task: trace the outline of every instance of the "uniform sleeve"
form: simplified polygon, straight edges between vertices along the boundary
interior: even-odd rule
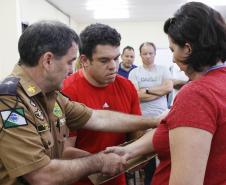
[[[50,159],[45,153],[45,149],[42,143],[40,136],[35,127],[30,122],[34,122],[33,118],[31,114],[22,103],[18,102],[16,106],[16,98],[11,96],[0,96],[2,101],[0,107],[1,118],[0,119],[0,128],[2,129],[0,132],[0,166],[3,165],[5,169],[11,178],[18,177],[33,171],[46,165],[49,163]],[[13,107],[9,108],[8,106]]]
[[[77,94],[75,93],[74,86],[70,84],[74,84],[72,79],[73,79],[71,75],[70,77],[68,77],[65,81],[64,79],[63,88],[62,87],[61,91],[63,94],[64,95],[70,98],[70,100],[75,101],[77,101],[78,97],[77,99]],[[69,137],[76,137],[77,135],[77,131],[75,130],[70,130],[69,135]]]
[[[206,89],[205,89],[200,85],[193,85],[189,84],[181,90],[176,97],[172,108],[170,112],[167,117],[167,122],[169,129],[171,129],[182,126],[186,126],[191,127],[203,129],[210,132],[210,133],[214,133],[216,130],[217,114],[218,110],[216,102],[215,103],[214,98],[210,92]]]
[[[139,86],[136,74],[136,72],[138,68],[136,68],[132,70],[129,74],[128,78],[133,84],[138,91],[139,87]]]
[[[89,108],[83,104],[77,102],[73,102],[71,101],[67,98],[62,95],[61,96],[61,100],[63,103],[65,111],[66,121],[68,128],[69,126],[70,131],[73,131],[83,127],[87,122],[90,118],[92,114],[92,110],[93,109]]]

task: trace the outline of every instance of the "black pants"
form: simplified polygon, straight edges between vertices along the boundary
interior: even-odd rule
[[[152,180],[152,178],[154,174],[156,167],[156,159],[155,157],[151,159],[145,167],[144,170],[145,177],[144,181],[144,185],[150,185]]]

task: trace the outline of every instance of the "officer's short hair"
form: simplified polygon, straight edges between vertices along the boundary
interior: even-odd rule
[[[88,58],[91,60],[92,60],[92,55],[97,45],[103,45],[120,46],[121,36],[115,29],[109,26],[104,24],[96,23],[97,24],[92,24],[88,26],[82,31],[80,35],[80,39],[81,43],[80,42],[79,50],[80,54],[84,54]]]
[[[65,55],[70,47],[72,46],[72,42],[79,44],[79,38],[75,31],[70,28],[66,25],[57,21],[42,21],[35,23],[26,28],[19,40],[18,47],[20,58],[19,63],[22,64],[32,67],[37,65],[40,58],[45,52],[52,52],[55,56],[56,57],[61,57]]]

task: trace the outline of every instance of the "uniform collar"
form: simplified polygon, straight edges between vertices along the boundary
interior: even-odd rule
[[[40,93],[41,91],[40,87],[35,83],[35,82],[23,68],[23,67],[17,64],[14,68],[12,74],[12,75],[20,78],[20,83],[23,88],[28,96],[31,97],[36,95]]]

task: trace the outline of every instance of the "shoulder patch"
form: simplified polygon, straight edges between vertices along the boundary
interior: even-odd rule
[[[62,117],[63,114],[61,109],[58,103],[56,101],[55,103],[53,111],[53,114],[57,117]]]
[[[8,128],[12,128],[16,127],[23,126],[27,125],[27,120],[26,122],[24,110],[23,108],[15,108],[17,109],[13,109],[5,110],[0,112],[3,123],[3,127],[6,129]]]
[[[0,95],[11,95],[15,96],[17,93],[17,87],[20,79],[16,77],[9,77],[5,78],[1,83],[0,81]]]

